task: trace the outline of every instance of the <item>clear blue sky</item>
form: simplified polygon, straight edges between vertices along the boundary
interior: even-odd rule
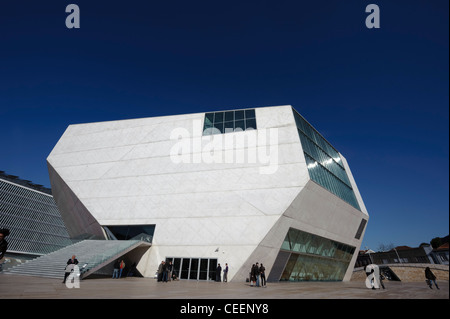
[[[347,159],[369,212],[370,218],[363,245],[375,249],[381,244],[416,246],[449,233],[449,6],[448,0],[415,1],[375,0],[279,1],[164,1],[44,0],[40,1],[7,1],[0,4],[0,170],[50,187],[45,159],[69,124],[199,112],[247,107],[291,104],[329,140]],[[367,29],[365,7],[371,3],[378,4],[381,10],[381,29]],[[79,5],[81,12],[81,29],[67,29],[65,7],[71,3]]]

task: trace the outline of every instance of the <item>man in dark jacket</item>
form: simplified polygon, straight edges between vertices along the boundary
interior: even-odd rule
[[[67,267],[69,265],[76,265],[78,264],[78,260],[77,260],[75,255],[73,255],[72,258],[67,261],[67,264],[65,273],[63,282],[61,283],[65,283],[67,278],[70,274],[71,273],[71,269],[74,269],[70,267]]]
[[[168,282],[168,266],[165,261],[163,261],[162,268],[162,281],[164,282]]]
[[[220,263],[219,263],[216,269],[216,282],[221,282],[221,275],[222,267],[220,265]]]
[[[259,287],[260,287],[260,272],[259,265],[258,261],[255,265],[254,274],[255,272],[256,285],[254,286]]]
[[[2,269],[5,258],[5,255],[8,247],[8,243],[5,239],[5,237],[9,235],[9,230],[7,229],[0,229],[0,272],[2,272]]]
[[[429,267],[426,267],[425,271],[425,275],[427,283],[428,284],[430,289],[432,289],[432,283],[433,281],[435,285],[438,290],[439,288],[436,282],[436,276],[434,275]]]
[[[120,261],[118,258],[114,263],[113,266],[113,274],[112,279],[118,279],[119,277]]]
[[[73,264],[77,265],[78,264],[78,260],[77,260],[75,255],[73,255],[72,258],[67,261],[67,265]]]
[[[266,281],[265,272],[265,268],[261,262],[261,265],[259,269],[261,281],[261,285],[262,287],[266,287]]]
[[[228,265],[226,262],[225,267],[225,268],[223,272],[223,282],[227,282],[228,270]]]

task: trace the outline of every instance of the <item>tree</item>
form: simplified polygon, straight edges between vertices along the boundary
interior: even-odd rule
[[[435,237],[437,238],[433,238],[430,242],[431,245],[433,249],[435,249],[442,245],[442,242],[440,237]]]
[[[378,247],[378,251],[387,251],[391,250],[395,247],[393,243],[386,244],[380,243]]]

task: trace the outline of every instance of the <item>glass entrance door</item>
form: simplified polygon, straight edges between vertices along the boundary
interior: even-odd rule
[[[208,280],[208,259],[202,259],[201,258],[200,263],[199,280]]]
[[[198,275],[199,259],[197,258],[193,258],[191,259],[191,263],[190,270],[189,279],[196,280],[198,280]]]
[[[182,265],[180,279],[188,279],[189,277],[190,263],[190,259],[188,258],[183,258],[182,261]]]
[[[172,261],[173,265],[173,270],[179,279],[196,280],[215,280],[215,273],[217,265],[217,258],[194,258],[172,257],[167,257],[166,262]]]

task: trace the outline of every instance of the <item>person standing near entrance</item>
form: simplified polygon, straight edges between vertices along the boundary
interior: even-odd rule
[[[120,265],[119,278],[121,278],[122,274],[123,271],[125,267],[125,263],[123,259],[122,259],[120,263]]]
[[[216,269],[216,282],[221,282],[221,275],[222,267],[220,265],[220,263],[219,263]]]
[[[223,271],[224,273],[223,282],[227,282],[228,266],[227,262],[225,265],[224,271]]]
[[[113,267],[114,268],[113,273],[112,279],[117,278],[118,280],[119,276],[120,263],[119,259],[117,259],[114,264]]]
[[[167,267],[168,275],[168,280],[171,281],[172,281],[172,276],[173,268],[172,261],[170,261]]]
[[[168,278],[167,279],[168,273],[168,266],[164,260],[162,263],[162,280],[163,282],[167,282]]]
[[[164,261],[162,261],[159,266],[157,272],[157,282],[161,282],[162,281],[163,273],[163,269]]]

